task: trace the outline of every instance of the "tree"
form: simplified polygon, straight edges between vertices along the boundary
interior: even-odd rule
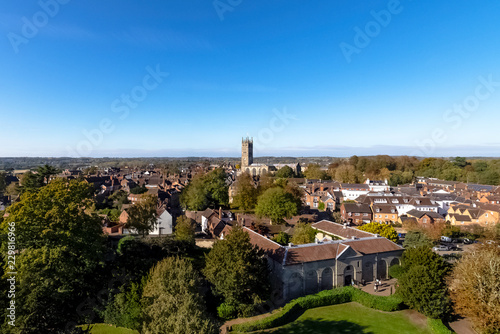
[[[397,290],[401,295],[406,304],[427,316],[434,318],[443,318],[451,311],[450,304],[450,300],[447,294],[447,288],[445,282],[445,277],[449,271],[449,267],[445,261],[428,247],[407,248],[403,254],[402,264],[404,272],[398,280],[399,286]]]
[[[142,295],[142,301],[144,312],[144,317],[143,332],[151,334],[176,333],[183,334],[193,334],[218,333],[219,329],[210,319],[207,315],[202,297],[199,290],[201,284],[199,275],[194,269],[191,263],[187,260],[174,257],[170,257],[161,261],[151,270]]]
[[[21,192],[21,188],[18,183],[13,182],[7,186],[5,190],[5,195],[12,196],[19,195]]]
[[[195,244],[195,231],[193,221],[189,218],[185,216],[181,216],[176,219],[175,233],[175,238],[179,241],[186,242],[193,245]]]
[[[285,232],[279,232],[272,240],[280,244],[285,246],[288,245],[288,244],[290,240],[290,235]]]
[[[6,173],[2,172],[0,172],[0,193],[3,193],[5,190],[7,185],[6,184]]]
[[[123,204],[129,204],[128,196],[127,192],[123,191],[124,190],[120,190],[114,193],[110,196],[109,197],[113,202],[113,207],[121,211],[122,209]]]
[[[500,288],[500,248],[495,246],[481,246],[471,251],[466,253],[458,262],[453,269],[450,281],[450,291],[451,297],[454,302],[455,310],[462,315],[470,318],[474,324],[481,332],[488,333],[498,333],[500,326],[500,298],[499,294]]]
[[[275,175],[276,177],[281,178],[293,178],[294,176],[294,172],[292,168],[288,166],[284,166],[278,170]]]
[[[140,330],[143,322],[141,299],[143,287],[145,281],[141,283],[132,282],[130,288],[113,296],[104,311],[104,319],[105,323],[136,330]]]
[[[254,184],[253,180],[249,173],[241,173],[238,177],[236,181],[236,194],[233,198],[233,205],[237,207],[242,210],[247,211],[254,209],[256,205],[257,201],[257,195],[258,191]]]
[[[441,318],[448,314],[451,310],[449,297],[447,295],[446,288],[438,277],[437,277],[425,266],[419,265],[410,268],[404,275],[400,277],[398,281],[399,287],[397,291],[402,297],[405,303],[410,307],[418,311],[431,318]]]
[[[145,185],[141,185],[143,186],[137,186],[133,188],[130,189],[130,193],[133,194],[143,194],[147,192],[148,192],[148,190]]]
[[[283,222],[285,218],[290,218],[298,213],[298,209],[295,197],[278,186],[267,190],[259,197],[255,212],[260,217],[264,216],[270,218],[272,223],[279,224]]]
[[[306,178],[311,179],[319,179],[324,180],[328,179],[328,175],[326,171],[322,170],[320,165],[318,164],[309,164],[306,169],[303,173]]]
[[[419,231],[409,231],[406,235],[403,243],[403,247],[406,248],[412,248],[425,247],[430,248],[433,244],[429,237],[428,238],[426,234]]]
[[[127,211],[128,215],[127,223],[126,224],[127,228],[131,228],[135,229],[138,233],[144,235],[154,230],[157,224],[157,199],[152,195],[143,194],[138,202],[130,207]]]
[[[358,172],[356,170],[354,166],[350,165],[340,165],[336,170],[335,176],[335,180],[345,183],[355,183],[360,182],[360,176]]]
[[[199,175],[195,176],[182,192],[180,200],[182,206],[187,209],[198,211],[204,210],[210,206],[215,207],[227,205],[229,201],[228,188],[226,181],[226,175],[223,169],[218,168],[204,175]]]
[[[313,243],[315,240],[315,236],[317,231],[309,224],[305,223],[298,223],[295,228],[291,241],[294,244],[302,244]]]
[[[371,222],[371,223],[360,226],[358,229],[371,233],[378,234],[381,236],[386,238],[394,242],[398,242],[398,235],[394,228],[392,226],[375,222]]]
[[[39,174],[35,174],[30,171],[28,171],[21,176],[20,183],[23,194],[25,192],[32,192],[36,191],[41,188],[44,184],[42,179]]]
[[[37,168],[37,173],[40,177],[41,178],[41,182],[46,184],[49,183],[50,178],[52,175],[56,175],[61,172],[58,168],[46,164]]]
[[[235,225],[230,233],[222,240],[217,240],[212,248],[206,257],[206,266],[203,272],[208,281],[213,284],[213,289],[216,294],[223,297],[225,303],[242,308],[242,305],[253,305],[258,304],[263,301],[268,297],[270,287],[269,282],[269,272],[267,261],[264,256],[264,251],[255,246],[251,243],[249,234],[238,225]]]
[[[88,184],[74,180],[68,181],[57,179],[36,192],[24,194],[19,202],[15,203],[7,209],[8,216],[1,224],[2,235],[7,235],[9,227],[15,226],[16,248],[23,251],[16,255],[17,277],[19,283],[16,293],[16,300],[23,300],[20,304],[16,304],[16,331],[24,333],[57,333],[65,328],[68,322],[84,320],[77,318],[76,308],[87,298],[95,295],[96,273],[100,267],[102,259],[104,238],[100,219],[97,215],[89,213],[87,209],[92,203],[93,190]],[[7,254],[7,246],[4,238],[2,245],[2,254]]]

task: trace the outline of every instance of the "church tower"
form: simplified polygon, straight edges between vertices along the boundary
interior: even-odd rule
[[[242,151],[241,164],[241,168],[246,167],[252,164],[253,162],[253,138],[251,138],[247,137],[242,139]]]

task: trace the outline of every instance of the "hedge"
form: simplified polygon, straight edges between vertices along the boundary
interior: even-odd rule
[[[436,319],[428,318],[428,326],[434,334],[454,334],[455,332],[450,330],[443,324],[442,320],[438,319]]]
[[[293,321],[305,311],[305,310],[320,307],[345,303],[354,301],[368,307],[384,311],[393,311],[401,309],[402,305],[402,300],[395,295],[386,297],[380,296],[375,296],[357,289],[348,285],[347,287],[337,288],[330,290],[325,290],[313,295],[304,296],[293,300],[280,309],[275,313],[263,319],[234,325],[232,330],[239,332],[250,332],[258,330],[263,330],[284,325]]]

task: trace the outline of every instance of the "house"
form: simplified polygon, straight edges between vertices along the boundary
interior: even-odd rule
[[[149,233],[149,235],[155,235],[159,236],[164,235],[171,235],[173,232],[173,217],[171,213],[164,207],[161,207],[157,209],[157,224],[152,232]]]
[[[316,227],[335,232],[349,230],[343,233],[352,237],[339,240],[329,240],[325,239],[312,244],[283,246],[247,228],[243,229],[249,234],[251,243],[264,250],[270,267],[271,282],[274,290],[278,292],[278,298],[287,301],[308,294],[316,293],[320,291],[337,287],[350,285],[354,282],[371,282],[378,278],[383,279],[388,278],[388,268],[395,264],[399,264],[403,251],[402,247],[385,238],[370,234],[364,234],[359,237],[354,235],[362,231],[331,222],[323,221],[317,223]]]
[[[369,187],[370,191],[379,192],[385,192],[390,191],[390,187],[388,184],[387,179],[383,180],[384,181],[378,180],[371,180],[368,178],[365,182]]]
[[[373,214],[373,221],[380,223],[388,223],[397,222],[399,217],[397,208],[393,205],[379,205],[373,204],[371,207]]]
[[[441,214],[434,212],[430,212],[415,210],[416,209],[408,211],[407,213],[407,217],[411,217],[415,218],[416,222],[421,225],[423,226],[427,226],[431,224],[439,223],[443,223],[445,222],[444,218]]]
[[[360,225],[371,222],[372,218],[372,211],[369,205],[365,204],[357,203],[343,203],[340,210],[341,216],[343,220],[349,223]]]
[[[478,202],[471,205],[462,204],[452,205],[448,211],[446,219],[452,225],[466,226],[476,224],[486,227],[495,225],[499,221],[500,213],[500,206]]]
[[[354,200],[360,196],[368,194],[370,191],[369,185],[365,184],[352,184],[342,183],[341,186],[341,190],[343,197],[344,201],[347,200]]]

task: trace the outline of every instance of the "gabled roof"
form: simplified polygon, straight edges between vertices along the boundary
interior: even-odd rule
[[[345,226],[341,224],[336,223],[326,220],[321,221],[313,224],[311,226],[316,229],[339,237],[345,239],[354,237],[359,238],[373,237],[376,235],[371,233],[363,231],[358,229]]]
[[[345,209],[346,212],[363,213],[372,213],[370,206],[368,204],[352,203],[344,203],[343,205]]]

